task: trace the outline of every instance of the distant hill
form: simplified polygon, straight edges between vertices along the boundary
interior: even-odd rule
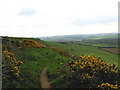
[[[107,39],[109,38],[110,40],[110,38],[115,39],[119,38],[118,37],[118,33],[101,33],[99,34],[83,34],[69,35],[64,35],[56,36],[44,37],[40,37],[40,39],[47,41],[76,41],[89,40],[102,39],[108,38]],[[120,37],[120,34],[119,35]]]

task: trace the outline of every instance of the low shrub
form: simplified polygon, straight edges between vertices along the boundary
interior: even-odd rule
[[[60,68],[56,71],[59,73],[64,74],[60,78],[65,80],[65,81],[64,85],[66,83],[68,88],[110,88],[117,89],[118,87],[118,75],[119,77],[118,72],[118,67],[115,67],[115,64],[113,64],[111,65],[102,60],[101,57],[96,58],[94,55],[90,55],[92,56],[81,56],[76,59],[71,60],[66,63],[60,62],[59,64],[63,65],[63,68]]]
[[[51,47],[52,49],[56,51],[63,56],[68,57],[70,56],[68,52],[66,50],[62,50],[56,47]]]
[[[45,48],[47,46],[45,45],[44,45],[35,41],[28,39],[24,39],[21,43],[20,47],[18,48],[23,49],[26,47],[30,47],[41,48]]]
[[[18,86],[17,83],[18,82],[22,80],[24,80],[23,77],[23,75],[21,71],[20,70],[20,66],[24,63],[21,61],[16,59],[14,55],[14,53],[6,51],[3,51],[3,59],[2,64],[3,62],[2,66],[2,70],[3,76],[2,75],[3,81],[3,88],[14,88]]]

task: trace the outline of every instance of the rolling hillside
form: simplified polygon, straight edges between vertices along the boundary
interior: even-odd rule
[[[40,88],[41,86],[40,78],[40,74],[45,66],[49,65],[50,69],[49,67],[49,72],[55,73],[57,69],[56,67],[60,65],[56,65],[55,63],[58,63],[57,59],[64,59],[68,58],[61,55],[55,51],[48,47],[42,48],[44,47],[38,46],[36,47],[32,47],[32,45],[34,46],[34,44],[31,43],[31,46],[25,47],[24,48],[22,47],[23,45],[19,43],[25,42],[23,40],[25,39],[21,38],[3,38],[3,52],[6,51],[8,51],[8,53],[14,53],[16,60],[16,61],[19,60],[25,64],[23,64],[21,65],[21,69],[20,69],[18,74],[20,74],[18,78],[20,79],[15,80],[16,77],[11,77],[12,80],[11,81],[7,81],[7,78],[3,79],[3,88],[9,87],[10,88],[16,87],[19,88]],[[42,42],[43,44],[43,41],[37,39],[31,38],[29,38],[30,42],[34,41],[35,39],[35,43],[37,43],[36,41]],[[3,67],[3,72],[5,75],[2,77],[6,77],[6,74],[8,74],[4,72],[4,70],[6,67],[7,66]],[[7,61],[6,60],[5,58],[6,58],[6,54],[3,53],[4,56],[3,57],[3,61]],[[26,43],[27,46],[30,43]],[[8,67],[8,64],[9,63],[3,62],[7,64]],[[7,60],[10,60],[9,57]],[[14,85],[12,84],[15,83]],[[23,76],[22,74],[23,72]]]
[[[119,47],[119,43],[120,45],[118,37],[120,36],[120,34],[116,33],[108,33],[102,34],[104,33],[100,34],[86,34],[72,35],[57,36],[45,37],[41,37],[39,38],[46,41],[59,42],[65,42],[70,43],[71,41],[76,44],[83,44],[95,46],[102,47]]]
[[[46,73],[45,73],[48,78],[46,82],[50,83],[51,87],[49,88],[68,88],[72,86],[70,85],[72,84],[73,86],[71,87],[77,87],[79,86],[75,85],[75,86],[72,83],[76,83],[78,82],[76,81],[69,81],[69,77],[72,80],[79,80],[79,79],[72,78],[71,76],[74,76],[74,74],[78,75],[78,76],[83,74],[88,73],[93,76],[89,76],[87,80],[93,80],[92,83],[88,83],[87,87],[98,87],[98,86],[102,87],[102,83],[107,83],[105,82],[111,83],[112,86],[109,87],[114,88],[116,88],[115,84],[117,79],[117,74],[118,59],[118,55],[113,53],[107,52],[97,47],[83,45],[69,44],[61,44],[53,42],[49,42],[41,40],[37,38],[22,38],[6,37],[2,37],[3,53],[3,88],[41,88],[43,84],[42,85],[41,78],[41,73],[42,73],[44,69]],[[116,75],[116,78],[114,78],[114,82],[109,81],[109,78],[105,80],[100,76],[96,75],[101,73],[101,70],[103,70],[104,73],[108,72],[110,73],[106,75],[111,75],[111,77],[115,77]],[[75,69],[72,64],[73,64],[75,61],[76,65],[78,60],[82,62],[78,63],[81,64],[79,68],[82,68],[80,69],[82,73],[79,72],[73,73],[74,71],[70,69],[72,68],[75,70]],[[94,70],[100,71],[96,74],[95,75],[90,72],[83,72],[85,70],[89,67],[91,67],[94,73],[96,73]],[[82,79],[80,78],[80,81],[83,80],[84,83],[79,85],[81,86],[80,87],[85,87],[86,80],[84,76]],[[99,63],[97,63],[97,68],[94,64],[90,63],[94,61],[97,62],[99,59]],[[97,82],[95,85],[94,81],[95,81],[97,77],[99,79],[101,83]],[[100,68],[104,67],[106,71],[104,72],[105,71]],[[108,70],[105,68],[114,68],[112,69],[108,69]],[[89,58],[91,58],[90,61],[89,63]],[[70,67],[67,65],[72,65]],[[86,64],[84,63],[88,63],[88,65]],[[69,68],[71,72],[69,72]],[[64,71],[65,70],[66,70],[68,71]]]
[[[112,38],[118,38],[118,33],[102,33],[100,34],[84,34],[70,35],[62,35],[56,36],[44,37],[40,37],[40,39],[47,41],[75,41],[88,40],[100,39],[109,38],[109,39]]]
[[[118,65],[118,54],[113,53],[105,51],[100,48],[92,46],[83,45],[69,44],[62,44],[51,42],[46,42],[48,45],[58,47],[61,49],[67,50],[70,54],[77,56],[84,55],[95,55],[97,57],[102,56],[102,59],[109,63],[109,64],[113,64],[113,63],[117,65]]]

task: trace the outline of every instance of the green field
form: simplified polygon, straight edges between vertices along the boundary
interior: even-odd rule
[[[72,44],[60,44],[52,42],[48,42],[46,43],[50,46],[60,47],[59,48],[66,50],[71,54],[76,55],[74,56],[87,55],[95,55],[97,57],[102,56],[102,59],[110,64],[116,64],[118,67],[118,54],[111,53],[103,50],[97,47],[89,46],[80,45]]]
[[[40,39],[47,41],[77,41],[86,40],[90,40],[103,39],[108,38],[106,39],[110,39],[113,38],[111,39],[118,38],[119,37],[119,33],[102,33],[100,34],[83,34],[69,35],[62,35],[56,36],[44,37],[40,37]]]
[[[82,44],[95,46],[102,47],[118,47],[119,45],[119,39],[118,39],[120,35],[120,34],[116,33],[108,33],[104,34],[85,34],[75,35],[71,35],[57,36],[45,37],[41,37],[39,38],[46,41],[59,42],[65,42],[70,43],[71,41],[76,44]]]
[[[107,38],[103,39],[99,39],[87,40],[83,40],[78,43],[91,45],[93,46],[104,47],[118,47],[119,43],[119,39],[115,38]]]
[[[107,52],[97,47],[91,46],[82,45],[72,44],[59,44],[59,43],[43,41],[39,39],[33,38],[25,38],[27,39],[34,41],[39,44],[40,43],[47,46],[44,48],[26,47],[22,48],[24,49],[19,49],[19,48],[22,44],[24,38],[14,38],[6,37],[8,38],[3,38],[3,45],[6,45],[3,47],[3,51],[7,51],[15,54],[16,61],[17,60],[19,60],[23,62],[24,64],[21,65],[20,72],[21,75],[20,76],[23,74],[23,76],[18,78],[21,78],[25,80],[20,81],[14,77],[9,78],[11,79],[10,82],[8,77],[7,79],[7,75],[6,70],[7,65],[11,65],[5,61],[8,60],[4,55],[3,58],[3,70],[4,76],[3,81],[4,79],[3,86],[5,88],[41,88],[40,74],[44,68],[44,67],[48,66],[47,72],[48,80],[48,81],[52,81],[51,86],[54,88],[66,88],[68,84],[64,84],[60,77],[64,74],[58,74],[57,72],[58,68],[62,68],[62,66],[58,63],[62,62],[63,63],[67,62],[71,60],[71,55],[78,57],[82,55],[94,55],[97,57],[101,56],[101,59],[109,64],[116,64],[114,65],[118,66],[118,54]],[[52,49],[51,47],[56,47],[60,49],[60,50],[64,50],[60,53],[59,52]],[[65,53],[64,53],[62,52],[67,51],[68,52],[70,56],[64,56]],[[4,47],[6,48],[8,49],[4,49]],[[27,45],[29,44],[24,44]]]

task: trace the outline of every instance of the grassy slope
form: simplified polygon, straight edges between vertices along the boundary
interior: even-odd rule
[[[71,44],[59,44],[52,42],[48,42],[47,41],[48,45],[58,47],[62,49],[68,50],[69,53],[77,56],[84,55],[95,55],[97,57],[102,56],[102,59],[110,64],[116,64],[118,67],[118,55],[113,53],[108,52],[96,47],[90,46],[79,45]]]
[[[24,75],[23,80],[24,78],[24,81],[20,83],[19,88],[39,88],[41,87],[40,74],[45,66],[49,65],[49,69],[46,71],[50,73],[49,74],[53,75],[57,74],[56,69],[57,71],[57,67],[59,67],[59,61],[56,60],[59,59],[64,60],[69,58],[67,58],[62,56],[55,51],[54,52],[51,48],[47,47],[48,48],[27,48],[23,50],[18,50],[15,48],[13,49],[15,50],[13,50],[17,58],[23,62],[24,63],[21,67],[21,70]],[[22,40],[22,38],[9,38],[9,40],[10,42],[14,40],[14,41],[18,41],[21,42]],[[33,39],[33,38],[31,39],[39,42],[44,43],[44,41],[41,41],[37,39]]]
[[[44,67],[48,65],[49,65],[49,67],[47,71],[50,74],[54,76],[56,73],[59,76],[56,71],[58,66],[59,67],[60,67],[58,63],[59,63],[58,59],[63,60],[67,59],[68,61],[69,59],[70,58],[63,57],[55,51],[48,47],[52,47],[55,46],[60,48],[61,49],[68,50],[69,53],[74,55],[79,56],[83,54],[84,55],[90,55],[92,54],[98,57],[98,56],[102,56],[102,59],[107,62],[111,64],[113,64],[113,63],[117,65],[118,63],[118,58],[117,54],[110,53],[102,50],[98,48],[90,46],[77,45],[71,44],[65,45],[67,44],[58,44],[50,42],[45,42],[38,39],[33,39],[33,38],[31,39],[39,42],[48,46],[47,48],[27,48],[21,51],[13,51],[15,52],[17,57],[24,63],[21,68],[22,73],[23,71],[24,77],[23,76],[24,80],[23,83],[22,81],[19,87],[21,87],[28,88],[26,87],[33,88],[40,88],[41,86],[40,78],[40,74]],[[10,41],[14,40],[14,41],[16,40],[20,42],[21,42],[22,39],[20,38],[11,38]],[[59,83],[60,78],[58,77],[54,80],[55,84],[57,82]],[[62,87],[64,87],[63,85]]]

